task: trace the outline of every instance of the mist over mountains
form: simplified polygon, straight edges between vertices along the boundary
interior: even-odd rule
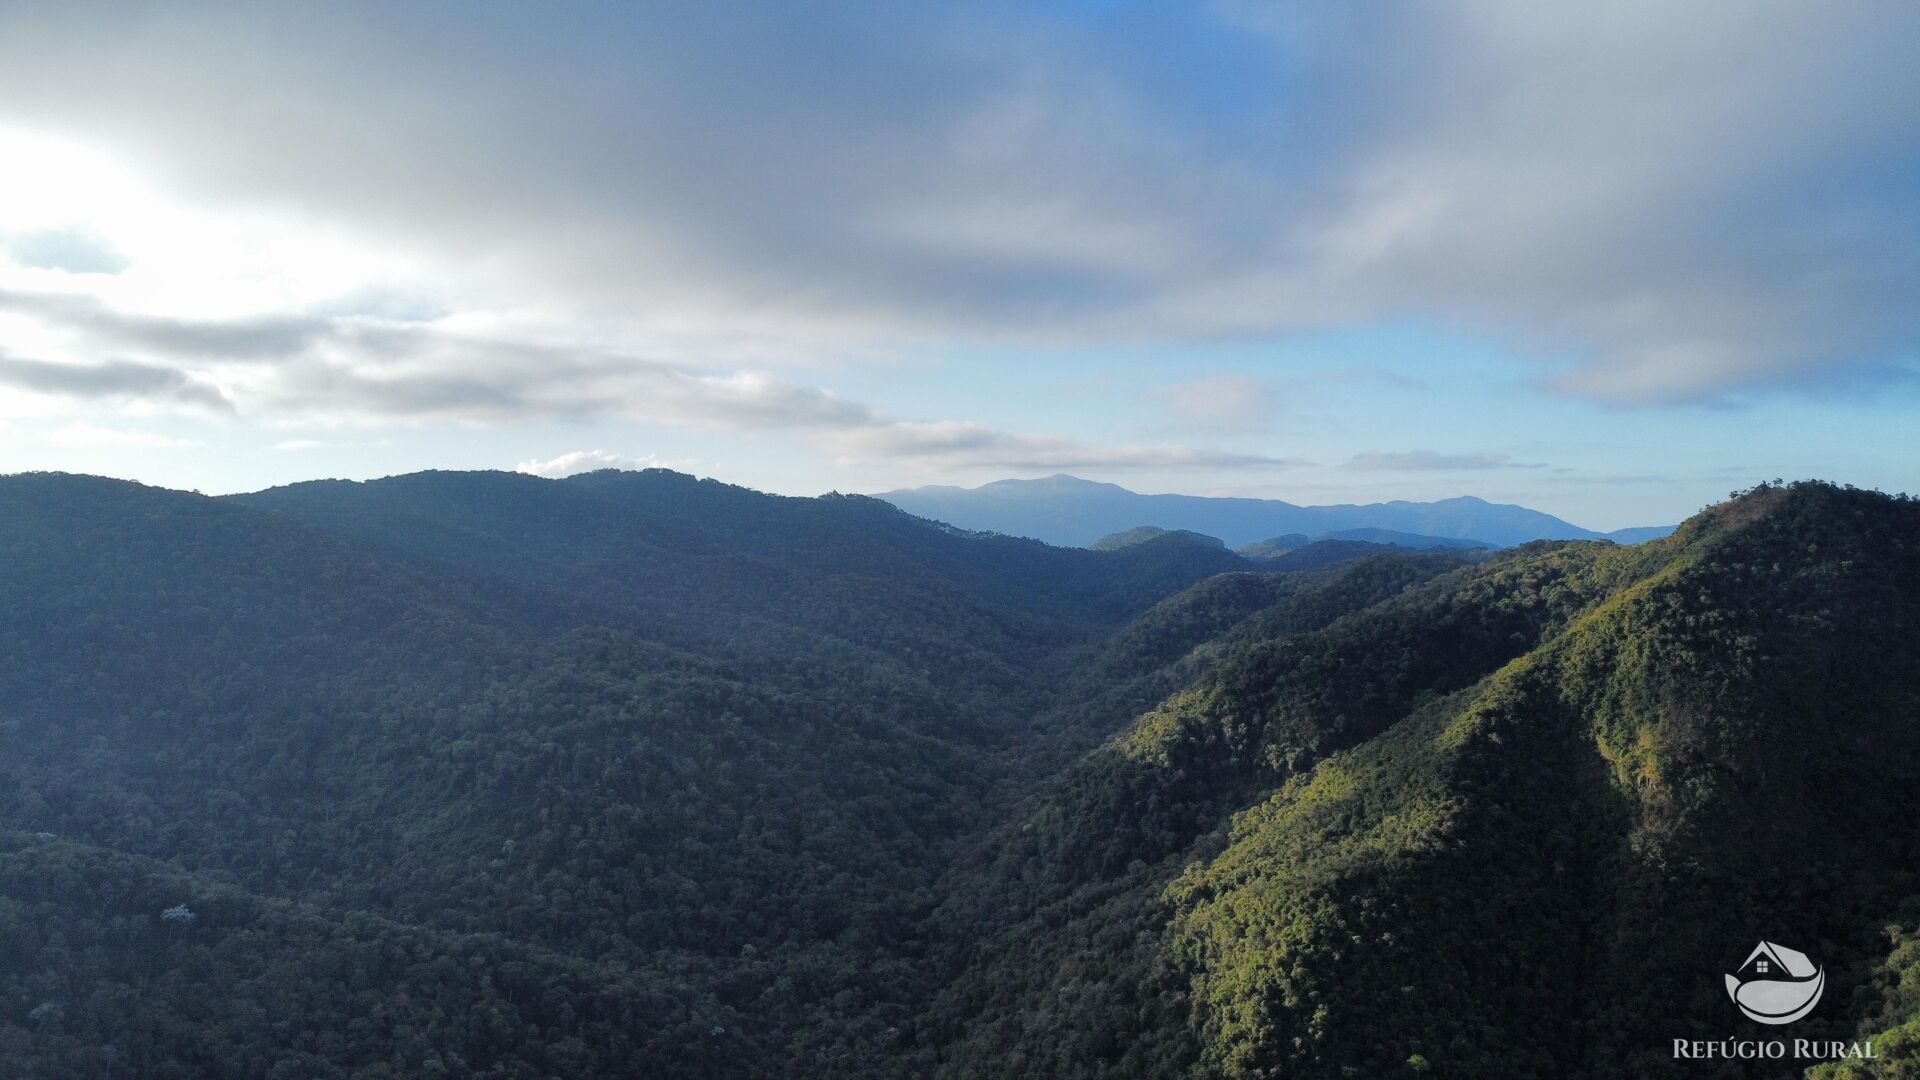
[[[1592,531],[1526,507],[1491,503],[1469,496],[1424,503],[1403,501],[1325,506],[1300,506],[1277,500],[1136,493],[1116,485],[1059,474],[1038,480],[1007,479],[972,488],[932,486],[883,492],[875,496],[915,514],[970,529],[1036,538],[1057,545],[1086,546],[1104,536],[1143,525],[1209,534],[1236,548],[1289,533],[1362,539],[1338,535],[1346,530],[1379,529],[1425,537],[1475,541],[1495,546],[1509,546],[1539,539],[1608,539],[1633,544],[1669,533],[1671,526],[1633,528],[1607,533]]]

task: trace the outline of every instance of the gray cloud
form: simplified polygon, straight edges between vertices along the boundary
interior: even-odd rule
[[[0,383],[36,392],[85,399],[146,400],[201,407],[219,412],[232,412],[232,404],[215,388],[178,369],[124,361],[79,365],[12,357],[0,352]]]
[[[66,330],[92,335],[166,354],[187,333],[200,342],[235,342],[238,356],[198,355],[210,366],[238,359],[245,374],[228,396],[196,375],[166,366],[126,362],[82,366],[0,358],[0,382],[71,395],[211,406],[253,417],[310,422],[380,420],[471,423],[506,422],[536,418],[632,418],[689,426],[750,431],[783,430],[808,434],[834,455],[851,460],[903,460],[950,467],[1228,469],[1303,464],[1295,459],[1167,445],[1103,447],[1060,438],[1015,433],[971,422],[902,420],[818,387],[752,371],[706,371],[614,353],[463,336],[420,325],[396,325],[349,319],[289,319],[300,331],[282,342],[296,353],[268,358],[249,321],[173,323],[163,317],[129,317],[87,300],[0,293],[0,303]],[[589,459],[565,454],[551,461],[523,463],[522,470],[548,474]]]
[[[91,296],[0,290],[0,312],[18,313],[85,335],[94,346],[155,353],[176,358],[206,361],[256,361],[294,356],[337,331],[328,320],[303,316],[273,316],[228,320],[198,320],[116,311]]]
[[[876,422],[871,409],[822,390],[751,372],[706,372],[621,354],[461,335],[426,326],[322,315],[199,321],[123,312],[79,295],[0,291],[0,312],[13,312],[79,337],[90,349],[117,348],[211,366],[237,364],[253,368],[256,376],[235,391],[250,411],[271,415],[316,415],[339,419],[382,417],[421,420],[500,421],[534,417],[638,416],[728,427],[834,427]],[[114,388],[125,395],[172,396],[180,388],[211,389],[173,368],[127,363],[86,367],[21,361],[48,369],[45,381]]]
[[[834,428],[878,422],[871,408],[822,390],[753,371],[709,372],[621,354],[477,338],[422,329],[347,327],[328,333],[312,353],[274,367],[272,378],[243,400],[263,413],[349,419],[372,416],[409,420],[500,422],[534,418],[635,417],[687,425],[739,429]]]

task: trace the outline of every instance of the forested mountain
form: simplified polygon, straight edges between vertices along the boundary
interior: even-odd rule
[[[1399,553],[1403,554],[1420,549],[1403,548],[1396,545],[1379,544],[1367,541],[1324,539],[1314,541],[1278,554],[1248,556],[1255,566],[1267,570],[1298,570],[1315,569],[1382,554]],[[1480,549],[1458,549],[1462,556],[1471,560],[1482,556]]]
[[[1463,497],[1424,503],[1400,501],[1359,505],[1301,506],[1277,500],[1137,493],[1114,484],[1094,482],[1063,474],[1035,480],[1003,480],[971,488],[931,486],[880,493],[877,497],[918,515],[966,528],[1037,538],[1054,544],[1088,545],[1100,537],[1143,525],[1221,537],[1228,546],[1239,547],[1287,533],[1303,533],[1315,538],[1384,540],[1374,535],[1340,535],[1350,530],[1376,530],[1502,546],[1542,539],[1610,539],[1634,544],[1672,531],[1663,527],[1627,529],[1611,535],[1595,532],[1528,508]]]
[[[1466,552],[1482,551],[1498,546],[1475,541],[1422,536],[1383,529],[1351,529],[1329,532],[1313,537],[1298,533],[1285,534],[1235,548],[1236,553],[1268,568],[1299,568],[1303,565],[1319,565],[1338,560],[1328,556],[1341,551],[1361,552],[1400,549],[1451,549]]]
[[[1645,1076],[1674,1074],[1670,1042],[1742,1029],[1721,982],[1758,939],[1792,943],[1825,964],[1828,998],[1793,1036],[1876,1040],[1883,1070],[1920,1054],[1912,940],[1920,914],[1920,505],[1811,483],[1751,491],[1645,546],[1545,541],[1494,554],[1389,550],[1310,569],[1278,569],[1170,535],[1099,552],[956,531],[863,497],[784,499],[656,470],[547,480],[500,473],[425,473],[366,483],[322,482],[218,499],[64,474],[0,477],[0,1075],[37,1077],[762,1076]],[[1792,1062],[1689,1062],[1688,1076],[1794,1075]]]
[[[1466,550],[1499,546],[1477,540],[1430,536],[1379,528],[1354,528],[1329,531],[1314,538],[1325,540],[1348,540],[1415,548],[1454,548]],[[1653,530],[1623,530],[1619,533],[1604,534],[1606,538],[1622,542],[1636,542],[1666,534],[1669,529]],[[1621,534],[1630,531],[1646,532],[1650,535],[1630,540],[1623,539]]]
[[[1225,547],[1224,543],[1219,538],[1185,530],[1170,530],[1150,525],[1145,525],[1103,536],[1087,546],[1092,550],[1101,551],[1111,550],[1165,537],[1211,547]]]
[[[1315,539],[1303,533],[1287,533],[1240,546],[1234,550],[1244,557],[1255,560],[1274,558],[1306,546]]]
[[[562,1069],[550,1045],[620,1021],[623,1043],[589,1038],[588,1071],[763,1075],[770,1060],[812,1072],[877,1054],[909,1009],[913,937],[946,845],[984,822],[1062,662],[1165,595],[1244,562],[1227,552],[1155,544],[1102,554],[957,534],[868,499],[782,500],[673,474],[645,472],[548,481],[506,474],[426,474],[367,484],[319,484],[219,500],[82,477],[31,475],[0,480],[0,701],[5,701],[0,817],[14,833],[1,923],[32,928],[8,936],[0,1058],[51,1075],[206,1075],[209,1061],[265,1059],[275,1046],[309,1047],[343,1074],[383,1063],[413,1076],[436,1058],[453,1074],[545,1075]],[[250,1005],[218,1025],[205,1018],[248,1002],[285,918],[339,957],[304,957],[347,982],[299,989],[267,1028]],[[451,941],[533,967],[499,1030],[476,1035],[461,1017],[496,993],[464,962],[443,973],[409,974],[412,959],[362,966],[353,955],[396,949],[427,964]],[[342,1049],[355,994],[419,1036],[396,1050],[377,1025]],[[197,918],[167,925],[158,913],[182,903]],[[521,1056],[530,1029],[544,1056]]]
[[[1409,1071],[1458,1076],[1793,1076],[1792,1062],[1673,1062],[1670,1041],[1768,1035],[1732,1012],[1721,981],[1758,940],[1800,940],[1826,964],[1831,1002],[1792,1030],[1800,1038],[1848,1039],[1884,1031],[1872,1076],[1913,1068],[1915,1017],[1910,936],[1919,911],[1920,505],[1859,492],[1806,485],[1758,491],[1693,519],[1675,537],[1641,548],[1536,544],[1414,587],[1312,632],[1252,639],[1067,772],[949,877],[946,929],[989,926],[939,1001],[948,1075],[990,1075],[1004,1061],[1041,1075],[1381,1076]]]

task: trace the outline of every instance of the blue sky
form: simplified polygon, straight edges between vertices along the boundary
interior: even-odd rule
[[[1906,70],[1920,8],[1859,3],[1540,5],[1515,3],[883,4],[197,6],[190,11],[68,3],[7,5],[0,25],[0,471],[59,468],[215,491],[433,467],[567,469],[660,464],[789,494],[1068,472],[1138,488],[1332,502],[1470,494],[1528,504],[1597,529],[1671,521],[1761,478],[1815,476],[1910,491],[1920,470],[1920,92]]]

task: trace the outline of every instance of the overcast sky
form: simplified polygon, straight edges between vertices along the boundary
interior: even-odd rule
[[[1818,476],[1899,491],[1920,483],[1920,84],[1911,71],[1920,5],[1874,2],[1174,4],[368,4],[125,7],[69,2],[0,5],[0,471],[65,468],[214,491],[435,467],[566,470],[657,464],[796,495],[1067,472],[1151,491],[1248,494],[1317,503],[1475,494],[1535,506],[1597,529],[1671,521],[1760,478]]]

